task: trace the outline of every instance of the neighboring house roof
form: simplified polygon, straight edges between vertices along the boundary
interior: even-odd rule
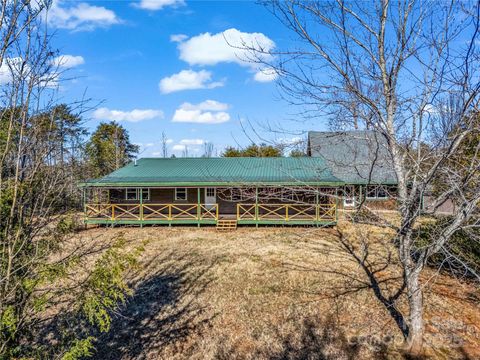
[[[308,134],[308,155],[315,157],[323,157],[326,161],[327,166],[331,169],[333,175],[348,184],[363,184],[367,183],[388,184],[396,184],[397,180],[392,163],[392,159],[388,150],[386,137],[374,131],[354,131],[332,132],[324,132],[310,131]]]
[[[140,158],[135,165],[133,162],[123,167],[102,178],[88,181],[81,185],[86,186],[192,186],[199,185],[260,184],[297,185],[303,184],[318,185],[342,185],[342,181],[333,175],[326,165],[323,158],[315,157],[291,158],[267,158],[234,157],[230,158]]]

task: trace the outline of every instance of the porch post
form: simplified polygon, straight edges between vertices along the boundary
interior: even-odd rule
[[[335,221],[338,222],[338,187],[336,187],[335,190]]]
[[[82,194],[83,208],[84,216],[84,220],[86,220],[88,219],[87,215],[86,206],[86,187],[83,187],[82,190]]]
[[[200,192],[200,187],[197,187],[197,226],[200,227],[201,207],[200,209],[200,206],[201,199]]]
[[[258,186],[256,186],[255,189],[255,215],[256,227],[258,228],[258,197]]]
[[[86,208],[87,198],[86,191],[86,187],[84,187],[83,186],[82,191],[83,208],[85,215],[86,217]]]
[[[139,211],[140,217],[140,226],[143,227],[143,188],[141,188],[139,189],[140,195],[140,207]]]
[[[315,220],[318,227],[319,215],[319,194],[318,187],[316,187],[315,196]]]

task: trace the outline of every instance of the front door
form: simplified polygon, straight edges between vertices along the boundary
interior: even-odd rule
[[[216,204],[216,188],[205,188],[205,204],[207,205],[211,205]]]

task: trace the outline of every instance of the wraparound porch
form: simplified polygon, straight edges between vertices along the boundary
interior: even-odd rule
[[[131,225],[156,224],[206,224],[216,225],[219,219],[234,219],[240,224],[251,224],[255,225],[264,224],[305,225],[334,225],[337,220],[337,208],[335,203],[325,204],[297,204],[275,203],[236,203],[236,213],[219,213],[219,204],[190,203],[85,203],[85,224],[127,224]]]

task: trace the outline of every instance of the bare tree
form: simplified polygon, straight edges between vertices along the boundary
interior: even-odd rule
[[[213,156],[214,148],[214,147],[213,143],[209,142],[205,142],[204,145],[204,152],[202,156],[202,157],[206,157],[209,158]]]
[[[349,129],[372,129],[383,139],[371,146],[384,146],[388,152],[398,183],[397,201],[399,212],[398,222],[385,218],[377,223],[395,230],[394,240],[402,267],[404,284],[388,298],[388,307],[394,307],[400,296],[405,293],[409,307],[408,320],[398,323],[411,353],[421,353],[424,333],[423,285],[420,277],[428,259],[445,249],[455,233],[478,225],[477,209],[480,199],[479,182],[480,150],[478,141],[467,164],[460,166],[454,161],[470,135],[478,131],[479,96],[480,90],[479,74],[480,67],[478,46],[480,5],[476,2],[447,2],[404,0],[393,2],[386,0],[371,2],[346,2],[342,0],[327,1],[265,1],[265,5],[278,20],[296,36],[296,48],[268,52],[243,44],[252,52],[252,60],[272,69],[279,75],[278,82],[286,100],[295,105],[310,119],[326,115],[334,128]],[[428,211],[431,215],[447,199],[453,199],[456,205],[453,215],[440,225],[426,243],[419,246],[415,236],[422,228],[422,197],[441,178],[443,184],[435,194]],[[455,97],[455,106],[450,106],[448,100]],[[367,207],[361,204],[359,212]]]
[[[165,132],[163,130],[162,135],[162,156],[163,158],[167,158],[168,156],[168,139]]]

